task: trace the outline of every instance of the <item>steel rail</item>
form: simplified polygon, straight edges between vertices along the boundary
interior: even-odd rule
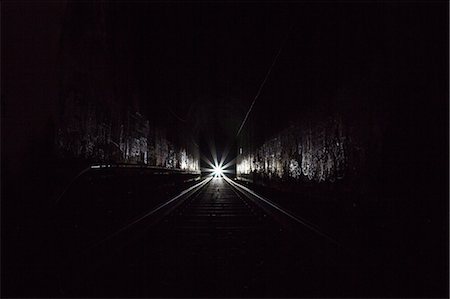
[[[295,222],[302,225],[312,231],[316,233],[325,238],[331,242],[337,245],[341,245],[339,242],[324,232],[320,230],[317,226],[312,223],[308,221],[285,210],[285,209],[269,200],[257,194],[253,191],[246,187],[240,184],[235,182],[228,177],[224,176],[225,181],[229,183],[230,185],[243,194],[248,197],[252,196],[253,197],[269,206]]]
[[[184,196],[191,192],[193,192],[186,197],[189,197],[197,191],[198,191],[208,184],[212,178],[206,178],[198,183],[184,190],[180,193],[174,197],[142,215],[139,216],[123,227],[97,243],[89,248],[91,249],[100,245],[108,240],[129,229],[145,219],[150,217],[164,208],[168,206]]]

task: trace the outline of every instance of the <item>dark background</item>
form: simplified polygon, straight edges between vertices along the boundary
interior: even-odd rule
[[[223,3],[219,4],[181,3],[80,3],[59,1],[55,2],[2,2],[2,242],[2,265],[14,251],[27,252],[28,246],[40,246],[29,237],[40,221],[27,216],[38,214],[45,218],[46,209],[75,171],[59,159],[55,143],[56,132],[61,118],[61,103],[68,83],[93,85],[92,89],[114,90],[119,109],[136,109],[153,123],[172,128],[175,136],[179,127],[188,128],[203,153],[208,154],[208,143],[214,140],[219,151],[231,147],[231,159],[237,152],[237,131],[265,75],[282,44],[282,51],[244,128],[246,141],[256,147],[306,115],[314,122],[329,113],[342,113],[364,132],[365,128],[379,128],[377,170],[368,177],[375,193],[382,193],[387,201],[403,201],[406,206],[429,207],[434,223],[426,232],[437,240],[432,247],[439,248],[440,264],[448,266],[447,246],[448,214],[448,8],[447,2],[363,3]],[[67,69],[113,68],[112,75],[88,83],[81,73],[67,71]],[[445,280],[449,270],[441,267],[436,277]],[[12,259],[16,263],[23,258],[17,253]],[[2,278],[9,273],[2,266]],[[370,123],[361,120],[370,114]],[[104,62],[98,63],[98,57],[106,57]],[[101,35],[103,44],[95,44]],[[418,215],[412,212],[407,216],[413,218]],[[115,61],[114,68],[107,61]],[[350,185],[350,191],[359,187]],[[54,178],[63,173],[59,181]]]

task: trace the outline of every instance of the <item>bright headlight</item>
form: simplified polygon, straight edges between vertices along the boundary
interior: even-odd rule
[[[216,177],[221,177],[223,174],[223,169],[221,167],[215,166],[213,169],[213,175]]]

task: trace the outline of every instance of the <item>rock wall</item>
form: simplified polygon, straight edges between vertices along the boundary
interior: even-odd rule
[[[195,143],[196,137],[174,121],[172,116],[160,112],[167,111],[164,100],[157,97],[151,98],[139,87],[141,73],[135,55],[139,42],[139,37],[134,35],[134,26],[138,26],[133,17],[135,11],[121,13],[123,9],[131,9],[116,3],[87,3],[68,3],[61,41],[60,58],[61,77],[60,92],[60,107],[55,140],[57,152],[60,158],[79,159],[91,162],[103,162],[137,163],[173,169],[180,169],[188,171],[199,171],[199,150]],[[147,74],[156,70],[147,70]]]
[[[239,143],[236,169],[238,178],[256,183],[272,186],[283,189],[300,189],[305,186],[324,190],[323,185],[347,187],[356,192],[366,192],[377,184],[383,175],[382,162],[383,143],[388,122],[380,104],[377,109],[375,98],[370,98],[366,101],[360,101],[364,94],[352,94],[342,95],[323,105],[318,101],[317,105],[295,110],[288,115],[279,115],[272,119],[279,119],[278,123],[273,123],[272,127],[285,125],[283,129],[277,131],[267,136],[260,130],[261,124],[256,118],[250,123],[240,139]],[[271,113],[277,113],[272,109]]]
[[[265,178],[290,179],[296,180],[325,181],[334,181],[343,178],[347,171],[347,165],[349,153],[349,146],[344,126],[340,118],[336,117],[317,124],[307,123],[290,127],[266,142],[254,152],[249,152],[239,155],[237,169],[238,175],[248,175],[252,173]]]

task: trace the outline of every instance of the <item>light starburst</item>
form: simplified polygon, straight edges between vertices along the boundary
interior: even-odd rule
[[[228,156],[229,152],[228,148],[222,153],[220,161],[218,159],[216,149],[214,144],[210,144],[210,149],[211,153],[212,161],[206,157],[202,155],[202,160],[206,162],[209,167],[205,168],[202,168],[202,172],[206,172],[210,176],[214,178],[220,178],[226,176],[226,174],[230,174],[234,172],[228,168],[235,164],[236,160],[237,159],[233,159],[225,164],[225,162]]]

